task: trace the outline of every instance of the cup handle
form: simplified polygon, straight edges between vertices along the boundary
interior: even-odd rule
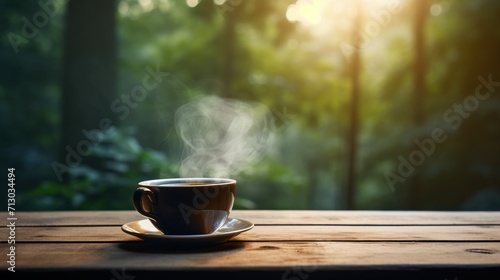
[[[158,217],[152,212],[153,206],[157,204],[157,200],[154,193],[151,189],[144,187],[139,187],[134,191],[133,202],[135,208],[139,213],[156,221],[157,222],[159,221]]]

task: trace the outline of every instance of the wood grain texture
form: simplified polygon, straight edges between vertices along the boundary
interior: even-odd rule
[[[500,242],[500,226],[273,226],[257,225],[252,229],[233,238],[238,241],[258,242],[267,241],[357,241],[361,242],[378,241],[396,242],[431,241],[491,242],[495,241]],[[123,232],[119,226],[100,226],[98,227],[23,227],[16,233],[16,242],[53,242],[57,243],[64,242],[125,242],[143,240]],[[0,236],[8,236],[8,228],[0,228]]]
[[[18,244],[16,248],[18,269],[56,267],[60,269],[66,268],[109,269],[152,269],[161,270],[206,268],[219,269],[252,268],[273,268],[285,270],[294,266],[332,268],[336,269],[377,267],[381,268],[396,267],[407,269],[422,267],[446,266],[451,267],[500,267],[500,242],[490,243],[420,243],[387,243],[331,242],[238,242],[226,242],[216,247],[200,250],[187,250],[171,249],[147,243],[52,243]],[[6,244],[1,244],[2,252],[5,252]],[[2,269],[6,268],[6,263],[1,263]]]
[[[480,225],[500,225],[500,212],[461,212],[439,211],[339,211],[317,210],[233,210],[230,216],[249,220],[256,224],[267,225],[306,225],[310,224],[317,225]],[[135,211],[126,210],[122,211],[69,211],[17,212],[17,226],[93,226],[100,225],[119,226],[127,222],[145,218]],[[7,219],[7,212],[1,212],[0,218]]]

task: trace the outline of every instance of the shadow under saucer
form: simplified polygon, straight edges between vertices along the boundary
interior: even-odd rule
[[[156,242],[138,241],[131,242],[119,243],[118,247],[123,250],[139,253],[154,253],[158,254],[181,253],[207,253],[227,251],[240,250],[245,247],[244,243],[236,241],[234,242],[227,242],[220,244],[206,244],[201,246],[198,244],[176,244],[172,243],[164,244]]]

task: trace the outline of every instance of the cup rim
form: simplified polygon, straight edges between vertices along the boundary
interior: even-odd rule
[[[169,187],[174,187],[178,184],[184,188],[192,188],[208,186],[212,186],[216,185],[221,186],[227,185],[236,184],[236,180],[227,178],[211,177],[188,177],[184,178],[178,177],[180,178],[171,178],[155,179],[142,181],[138,183],[139,186],[162,187],[162,184],[168,184]],[[185,185],[182,183],[188,183],[191,182],[201,182],[204,184],[192,185]]]

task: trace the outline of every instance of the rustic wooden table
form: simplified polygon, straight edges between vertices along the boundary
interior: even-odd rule
[[[256,226],[221,244],[203,248],[177,248],[145,241],[122,231],[121,225],[144,218],[134,211],[73,211],[51,212],[17,212],[14,220],[3,214],[7,225],[14,223],[15,227],[1,227],[2,274],[11,275],[9,260],[15,252],[15,276],[42,277],[64,277],[68,279],[95,279],[137,280],[159,275],[164,279],[185,279],[179,277],[212,277],[220,276],[224,279],[384,279],[500,279],[500,212],[425,212],[383,211],[301,211],[235,210],[229,216],[250,221]]]

